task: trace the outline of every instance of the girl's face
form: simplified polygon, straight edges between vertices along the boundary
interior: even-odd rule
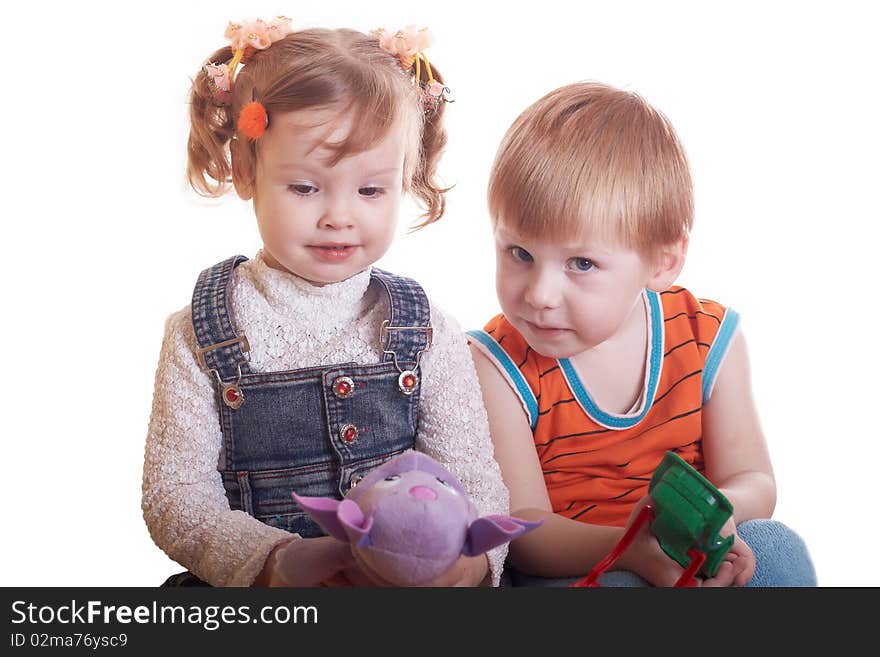
[[[347,156],[331,167],[330,161],[334,153],[327,145],[345,140],[354,118],[325,110],[309,110],[273,115],[270,125],[259,142],[254,189],[254,209],[264,246],[264,255],[269,266],[290,272],[317,284],[342,281],[370,266],[386,252],[394,236],[403,187],[404,139],[402,132],[393,130],[369,150]]]

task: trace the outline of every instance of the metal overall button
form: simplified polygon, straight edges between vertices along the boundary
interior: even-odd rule
[[[411,395],[414,391],[418,382],[418,378],[414,371],[410,370],[403,370],[398,377],[398,386],[401,392],[407,395]]]
[[[358,430],[356,426],[352,424],[344,424],[339,431],[339,436],[343,443],[348,444],[352,444],[357,440]]]
[[[333,392],[336,397],[341,399],[349,397],[352,393],[354,388],[354,384],[353,379],[347,376],[342,376],[337,378],[333,381],[332,388]]]

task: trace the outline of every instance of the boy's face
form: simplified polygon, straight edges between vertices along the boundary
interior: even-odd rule
[[[554,243],[525,238],[497,223],[495,231],[496,253],[496,290],[504,315],[524,337],[532,348],[544,356],[559,358],[567,358],[593,348],[615,337],[635,308],[642,292],[651,279],[652,267],[640,253],[625,247],[588,241],[581,243]]]
[[[325,144],[341,142],[347,135],[354,117],[336,116],[327,111],[309,110],[275,115],[269,128],[260,141],[254,192],[254,208],[264,246],[264,255],[270,265],[319,284],[341,281],[365,269],[385,254],[394,236],[403,186],[404,138],[395,130],[368,150],[345,157],[334,165],[329,162],[334,153]]]

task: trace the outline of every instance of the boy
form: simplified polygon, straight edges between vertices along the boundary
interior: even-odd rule
[[[630,518],[645,504],[649,479],[667,450],[672,450],[700,471],[734,504],[734,515],[722,531],[736,540],[718,574],[703,585],[815,585],[813,569],[802,541],[784,525],[769,520],[777,498],[773,470],[750,390],[748,356],[736,312],[672,286],[684,264],[693,217],[692,182],[685,154],[669,121],[637,95],[595,83],[579,83],[555,90],[527,109],[511,126],[498,151],[489,183],[489,205],[496,243],[497,291],[503,314],[492,319],[482,331],[471,332],[471,346],[489,415],[496,456],[511,494],[511,514],[545,523],[542,527],[510,545],[515,583],[541,581],[522,576],[567,577],[584,575],[615,546]],[[600,582],[671,586],[684,570],[664,553],[648,531],[643,531],[616,564],[626,572]]]

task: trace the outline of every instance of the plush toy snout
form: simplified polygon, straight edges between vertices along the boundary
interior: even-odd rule
[[[427,486],[420,485],[412,487],[409,491],[409,494],[421,500],[432,501],[438,499],[438,494],[434,489]]]

